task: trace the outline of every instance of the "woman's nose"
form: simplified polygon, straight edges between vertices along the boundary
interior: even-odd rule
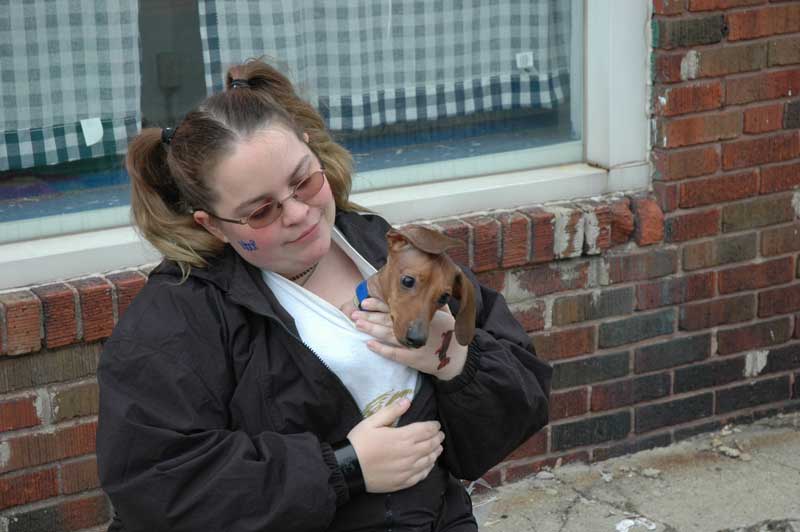
[[[292,225],[304,219],[308,212],[309,206],[305,203],[293,197],[290,197],[282,203],[282,220],[285,225]]]

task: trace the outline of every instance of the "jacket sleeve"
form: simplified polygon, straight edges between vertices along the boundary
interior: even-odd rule
[[[530,338],[512,315],[502,295],[491,289],[480,285],[468,274],[476,288],[476,330],[474,339],[468,347],[468,354],[464,369],[460,375],[449,381],[435,381],[439,417],[446,435],[443,457],[446,465],[456,477],[469,480],[477,479],[548,423],[548,401],[552,368],[537,357]]]
[[[350,497],[331,448],[309,433],[286,435],[269,432],[251,435],[230,428],[226,407],[195,371],[177,357],[138,344],[133,339],[111,339],[106,345],[98,369],[100,400],[97,451],[100,480],[127,532],[164,530],[179,531],[215,530],[238,531],[274,530],[295,531],[324,531],[333,519],[337,507]]]

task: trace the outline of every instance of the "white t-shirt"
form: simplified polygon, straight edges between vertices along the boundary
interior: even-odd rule
[[[418,374],[416,370],[385,358],[369,350],[365,343],[373,337],[356,329],[354,323],[338,308],[304,288],[273,272],[262,270],[263,279],[281,304],[294,319],[301,339],[319,357],[323,363],[341,379],[365,417],[370,415],[382,407],[404,397],[412,399],[417,386]],[[376,271],[346,240],[339,230],[333,227],[332,239],[353,261],[365,279]]]

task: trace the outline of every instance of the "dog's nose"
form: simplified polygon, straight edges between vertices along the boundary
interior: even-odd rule
[[[421,347],[427,343],[427,330],[418,322],[417,322],[409,326],[405,339],[408,347],[417,348]]]

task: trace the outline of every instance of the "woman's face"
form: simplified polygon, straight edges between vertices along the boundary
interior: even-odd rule
[[[293,133],[282,127],[276,126],[260,132],[237,144],[232,154],[221,162],[212,173],[210,184],[218,199],[212,208],[217,216],[233,219],[244,218],[268,201],[282,201],[281,217],[265,227],[254,229],[249,226],[219,220],[202,211],[195,211],[195,220],[221,240],[232,245],[243,259],[258,267],[288,276],[297,274],[319,261],[328,252],[335,213],[335,201],[327,179],[318,193],[304,203],[294,198],[283,200],[292,193],[294,185],[320,169],[320,163],[305,143]]]

